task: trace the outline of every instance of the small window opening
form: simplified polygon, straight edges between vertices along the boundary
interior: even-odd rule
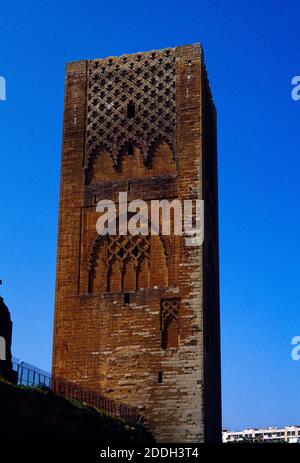
[[[127,191],[129,192],[131,190],[131,186],[129,181],[127,184]]]
[[[128,155],[131,156],[134,154],[133,147],[133,145],[131,144],[129,145],[128,146]]]
[[[124,256],[124,252],[125,253],[123,248],[121,248],[118,253],[119,256],[122,260]]]
[[[158,374],[158,382],[160,385],[163,381],[163,375],[162,371],[159,371]]]
[[[138,257],[139,251],[139,249],[137,245],[136,245],[133,250],[133,255],[136,257]]]
[[[124,293],[124,304],[130,304],[130,293]]]
[[[128,102],[127,109],[127,115],[128,119],[131,119],[135,117],[135,104],[131,102],[129,104]]]

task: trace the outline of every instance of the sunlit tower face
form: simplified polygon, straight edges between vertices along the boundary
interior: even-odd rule
[[[200,46],[194,45],[67,64],[66,80],[58,248],[53,360],[53,372],[55,376],[101,393],[114,400],[138,407],[156,439],[163,442],[185,442],[216,441],[221,439],[220,394],[218,244],[217,181],[215,113]],[[97,203],[104,199],[117,203],[120,192],[126,192],[128,200],[141,199],[148,204],[153,200],[171,200],[202,199],[205,204],[205,239],[202,245],[188,247],[183,236],[121,234],[101,236],[96,232]]]

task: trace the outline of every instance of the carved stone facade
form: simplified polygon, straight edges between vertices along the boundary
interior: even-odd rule
[[[115,400],[139,407],[149,428],[159,442],[221,441],[218,246],[217,168],[215,111],[211,96],[201,49],[199,44],[110,58],[67,64],[61,182],[53,359],[53,372],[55,376],[102,393]],[[187,247],[182,236],[127,235],[99,236],[96,231],[96,203],[103,198],[117,202],[120,192],[127,192],[128,200],[143,199],[148,205],[152,199],[203,199],[205,203],[205,240],[202,246]]]
[[[113,165],[118,167],[120,156],[133,145],[139,147],[143,155],[144,161],[148,162],[151,155],[157,145],[163,140],[168,143],[175,158],[175,128],[176,124],[175,95],[175,55],[173,50],[167,49],[160,51],[156,51],[106,59],[89,61],[88,68],[87,127],[86,161],[85,165],[88,169],[90,161],[99,149],[107,151],[111,154]]]

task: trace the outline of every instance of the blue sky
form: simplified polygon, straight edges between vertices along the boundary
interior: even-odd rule
[[[250,426],[300,424],[300,363],[291,360],[291,338],[300,334],[299,279],[300,246],[298,241],[300,221],[298,202],[300,191],[299,173],[300,103],[291,99],[291,78],[300,74],[300,2],[295,0],[281,1],[210,0],[133,2],[56,1],[1,2],[0,73],[7,80],[7,101],[0,101],[1,209],[0,277],[4,282],[1,292],[10,308],[14,322],[13,355],[46,369],[50,369],[51,357],[58,204],[65,62],[199,42],[203,44],[213,93],[218,112],[221,296],[222,334],[223,426],[234,428]]]

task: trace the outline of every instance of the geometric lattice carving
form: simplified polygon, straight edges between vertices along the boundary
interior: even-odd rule
[[[179,326],[180,304],[180,300],[177,298],[170,298],[166,299],[161,299],[161,345],[162,349],[166,349],[170,347],[178,347],[179,337]]]
[[[108,248],[107,246],[108,252],[107,261],[108,267],[114,260],[118,260],[121,264],[127,262],[125,261],[132,260],[134,263],[134,267],[138,267],[139,264],[143,258],[150,258],[150,241],[148,237],[139,235],[135,236],[121,236],[114,237],[109,235]]]
[[[139,235],[133,236],[129,235],[125,236],[121,235],[115,236],[107,235],[102,237],[97,235],[89,247],[83,260],[83,264],[88,273],[87,288],[89,294],[93,294],[105,292],[130,291],[158,287],[164,287],[168,286],[169,276],[168,262],[165,248],[159,236],[153,236],[155,237]]]
[[[150,256],[150,242],[149,237],[140,235],[132,236],[121,235],[115,236],[108,235],[104,238],[98,237],[99,242],[97,242],[90,257],[89,267],[90,269],[96,256],[97,248],[97,244],[101,243],[103,240],[107,240],[105,264],[108,272],[111,265],[116,259],[121,265],[127,261],[132,260],[134,263],[134,267],[138,267],[139,264],[144,257],[149,258]]]
[[[108,236],[97,239],[89,260],[89,293],[93,293],[98,284],[98,291],[133,290],[139,289],[139,287],[148,287],[149,283],[149,275],[150,269],[149,265],[150,255],[150,241],[149,237],[139,235],[135,236]]]
[[[177,321],[179,318],[180,300],[177,298],[167,298],[169,299],[165,299],[161,300],[161,318],[162,326],[163,328],[163,324],[171,317],[176,319]]]
[[[175,56],[174,49],[166,49],[164,50],[89,61],[88,68],[87,128],[86,133],[86,153],[85,168],[89,167],[91,158],[97,150],[105,150],[110,154],[114,167],[118,166],[120,155],[135,145],[141,149],[145,164],[149,159],[152,151],[158,143],[165,142],[169,145],[175,159],[176,156],[175,147]]]

